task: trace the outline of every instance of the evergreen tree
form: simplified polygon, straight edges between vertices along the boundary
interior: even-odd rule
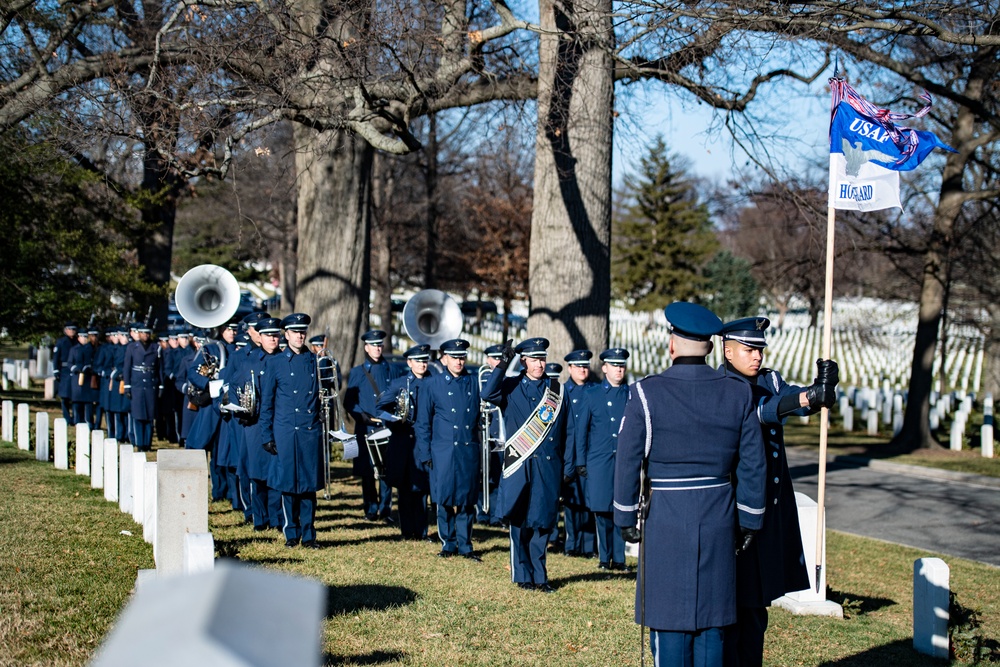
[[[716,254],[704,269],[704,276],[708,282],[709,307],[721,318],[725,321],[756,315],[759,305],[760,289],[751,272],[751,265],[747,260],[735,256],[728,251],[724,250]]]
[[[0,151],[6,157],[0,164],[0,243],[0,281],[4,295],[0,302],[0,326],[13,341],[36,340],[43,334],[60,331],[66,319],[86,324],[92,313],[100,324],[109,323],[126,310],[139,309],[162,292],[143,280],[130,239],[143,232],[133,209],[96,176],[74,164],[54,146],[32,139],[28,132],[12,131],[0,137]]]
[[[686,175],[684,161],[676,156],[669,155],[662,137],[657,137],[646,156],[642,158],[638,174],[627,176],[624,183],[626,203],[623,213],[614,220],[612,246],[612,281],[616,296],[627,299],[636,310],[648,310],[661,308],[673,301],[691,299],[701,294],[707,282],[701,272],[705,263],[715,252],[718,246],[706,204],[700,201],[695,182]]]

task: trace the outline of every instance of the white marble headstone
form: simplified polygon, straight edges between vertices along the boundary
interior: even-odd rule
[[[17,444],[19,449],[26,451],[30,449],[30,413],[28,404],[22,403],[17,405]]]
[[[90,464],[91,450],[91,436],[89,426],[85,423],[75,425],[74,429],[75,433],[75,472],[79,475],[91,476],[91,468]]]
[[[48,462],[50,453],[49,442],[49,413],[42,411],[36,413],[35,448],[37,461]]]
[[[68,470],[69,462],[68,435],[68,427],[65,418],[61,417],[57,417],[54,421],[53,425],[54,439],[54,465],[56,469]]]
[[[133,447],[129,444],[118,445],[119,451],[118,457],[119,469],[118,499],[120,510],[124,513],[131,514],[133,506],[134,482],[133,473],[134,469],[133,458]]]
[[[112,438],[105,438],[104,443],[104,495],[106,500],[110,502],[117,502],[119,497],[118,488],[119,481],[118,476],[118,463],[119,447],[116,439]]]

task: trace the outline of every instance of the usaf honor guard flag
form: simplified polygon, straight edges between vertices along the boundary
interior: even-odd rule
[[[899,193],[899,172],[913,170],[936,147],[955,152],[952,148],[944,144],[932,133],[894,125],[894,121],[925,115],[930,110],[929,97],[925,92],[922,96],[929,104],[915,114],[894,113],[875,106],[863,98],[841,78],[832,78],[830,83],[833,94],[830,134],[830,176],[829,207],[836,209],[871,211],[894,207],[901,208]]]

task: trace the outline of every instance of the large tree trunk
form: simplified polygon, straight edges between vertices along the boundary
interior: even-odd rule
[[[137,242],[138,262],[144,267],[145,277],[154,284],[165,288],[171,283],[172,244],[176,218],[178,181],[175,174],[170,170],[162,154],[155,148],[147,147],[144,159],[142,189],[147,196],[141,210],[143,224],[147,230]],[[156,327],[166,329],[168,324],[168,298],[165,294],[154,303],[139,305],[153,307],[151,325],[155,319]],[[143,310],[142,317],[147,313]]]
[[[930,429],[929,420],[929,401],[933,380],[933,367],[942,315],[945,307],[946,287],[950,250],[954,242],[954,228],[966,197],[963,191],[962,178],[967,162],[972,158],[976,148],[975,115],[966,105],[958,108],[956,121],[949,142],[959,153],[949,154],[944,168],[939,202],[935,212],[933,228],[924,259],[918,321],[907,402],[903,426],[893,443],[907,450],[940,446]],[[970,76],[965,92],[972,100],[982,99],[985,79],[975,76],[975,69]]]
[[[385,347],[385,354],[393,352],[392,338],[394,331],[392,315],[391,250],[388,225],[385,220],[392,198],[394,183],[391,171],[384,168],[384,162],[376,153],[373,171],[373,206],[372,239],[372,281],[374,292],[374,312],[380,316],[382,329],[387,332]]]
[[[1000,304],[990,302],[986,307],[990,317],[984,344],[983,366],[980,389],[983,394],[992,394],[995,400],[1000,397]]]
[[[295,130],[296,159],[298,190],[297,217],[299,241],[296,280],[296,310],[307,313],[312,317],[311,332],[328,332],[330,347],[344,370],[356,364],[360,356],[359,336],[368,328],[370,277],[370,255],[371,177],[373,150],[369,144],[353,135],[341,132],[319,132],[298,125]]]
[[[539,51],[540,60],[534,196],[530,251],[529,286],[531,309],[528,326],[529,335],[546,337],[551,341],[550,355],[560,357],[573,349],[586,348],[599,351],[607,346],[610,297],[611,160],[613,125],[613,102],[611,4],[610,0],[572,0],[563,3],[541,0],[540,7],[542,30]]]

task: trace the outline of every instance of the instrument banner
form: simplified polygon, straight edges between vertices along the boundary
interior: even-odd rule
[[[562,385],[555,383],[557,391],[553,390],[550,385],[546,390],[542,398],[529,418],[505,443],[502,477],[507,478],[519,469],[527,458],[538,447],[548,434],[557,419],[562,406]]]

